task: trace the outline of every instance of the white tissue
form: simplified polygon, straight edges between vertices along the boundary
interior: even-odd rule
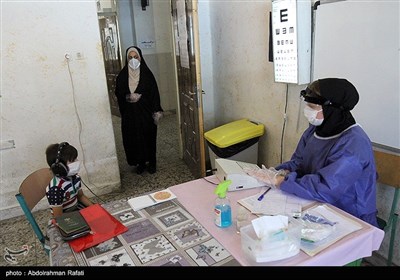
[[[252,222],[253,227],[256,234],[259,239],[267,238],[288,228],[288,217],[286,216],[281,215],[277,215],[275,216],[263,216],[259,218],[253,219]]]

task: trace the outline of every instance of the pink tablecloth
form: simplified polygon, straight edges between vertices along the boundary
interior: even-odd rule
[[[240,234],[236,233],[236,229],[234,225],[228,228],[219,228],[214,223],[214,203],[216,196],[214,193],[215,185],[207,181],[218,183],[218,179],[214,176],[210,176],[205,179],[199,179],[171,187],[170,190],[177,195],[179,201],[212,235],[216,239],[224,246],[241,265],[265,265],[288,266],[341,266],[364,257],[371,256],[372,251],[378,250],[384,237],[383,231],[364,222],[332,206],[337,211],[353,219],[362,224],[362,229],[351,234],[345,237],[313,257],[309,256],[302,251],[296,256],[283,260],[264,263],[256,263],[247,258],[241,248],[241,241]],[[244,190],[227,193],[232,205],[232,210],[233,224],[235,221],[237,206],[237,200],[256,194],[260,192],[259,188]]]

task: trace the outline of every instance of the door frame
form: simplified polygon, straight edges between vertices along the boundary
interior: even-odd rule
[[[202,92],[201,67],[199,35],[198,10],[198,0],[185,0],[185,4],[190,1],[192,5],[192,29],[189,31],[193,34],[194,42],[193,46],[195,59],[196,81],[195,89],[196,87],[197,107],[198,113],[196,116],[198,120],[198,139],[196,148],[199,152],[198,172],[193,176],[202,177],[206,176],[206,156],[204,134],[204,122],[203,113]],[[175,58],[174,60],[174,73],[177,92],[177,118],[179,130],[180,131],[179,136],[180,158],[184,159],[184,142],[183,140],[185,136],[182,127],[182,114],[180,106],[181,99],[179,91],[178,70],[178,66]],[[173,56],[176,58],[176,38],[173,14],[172,0],[170,0],[171,10],[171,31],[173,38]]]

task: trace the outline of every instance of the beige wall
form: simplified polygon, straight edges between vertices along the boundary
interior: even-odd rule
[[[23,2],[2,2],[2,32],[1,119],[1,140],[14,140],[16,148],[0,150],[1,161],[0,210],[0,219],[5,219],[22,213],[15,198],[20,184],[25,177],[34,170],[48,166],[45,160],[45,149],[49,144],[66,141],[78,148],[80,160],[84,162],[80,172],[87,185],[97,194],[109,192],[121,186],[108,98],[95,1],[86,2],[50,1],[45,2],[31,1]],[[69,53],[71,58],[68,64],[65,58],[65,53]],[[38,208],[48,207],[47,199]],[[77,52],[81,52],[81,60],[77,56]],[[91,192],[85,191],[91,197]]]
[[[242,118],[248,118],[263,123],[266,128],[265,135],[259,139],[259,163],[271,166],[277,165],[280,160],[280,153],[281,137],[284,115],[286,84],[274,83],[273,63],[268,61],[269,15],[271,8],[270,1],[236,1],[228,4],[224,1],[210,1],[210,25],[213,27],[210,35],[214,78],[213,82],[216,122],[216,126]],[[284,159],[288,159],[297,144],[298,139],[308,123],[301,118],[299,128],[297,123],[299,106],[300,106],[299,92],[304,86],[289,85],[287,121],[286,133],[284,138],[285,144]]]

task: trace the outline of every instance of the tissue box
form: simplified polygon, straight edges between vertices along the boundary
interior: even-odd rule
[[[279,260],[291,257],[299,253],[300,249],[301,231],[302,226],[300,222],[290,217],[289,216],[288,228],[261,240],[257,236],[251,224],[240,229],[241,237],[241,241],[242,249],[249,258],[256,262],[266,262]]]

